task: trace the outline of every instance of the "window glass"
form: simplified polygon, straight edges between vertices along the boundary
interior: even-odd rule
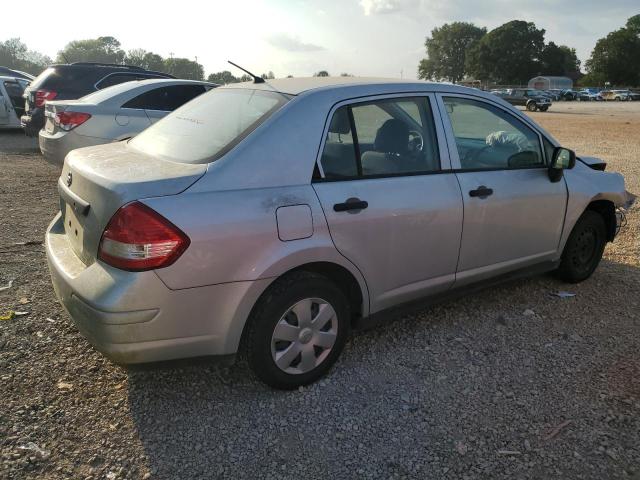
[[[544,162],[538,135],[531,129],[512,115],[488,104],[463,98],[445,97],[444,101],[454,133],[462,169],[502,169],[543,166]]]
[[[288,101],[289,97],[277,92],[254,90],[246,88],[222,88],[213,90],[176,110],[154,124],[132,139],[128,145],[149,155],[154,155],[183,163],[207,163],[220,157]]]
[[[203,93],[205,88],[201,85],[171,85],[150,90],[126,102],[121,108],[142,109],[164,111],[173,111],[188,101]]]
[[[349,116],[349,112],[348,107],[344,106],[337,109],[332,118],[329,128],[321,160],[325,178],[330,179],[342,179],[356,177],[358,174],[358,169],[355,149]]]
[[[351,106],[353,115],[363,176],[378,175],[389,175],[435,171],[440,168],[435,131],[427,98],[405,98],[403,99],[391,99],[365,104],[358,104]]]
[[[130,81],[139,80],[149,79],[154,78],[167,78],[156,75],[137,73],[117,73],[108,75],[103,79],[95,85],[100,89]]]
[[[5,81],[4,84],[5,89],[11,101],[14,108],[24,108],[24,100],[22,97],[24,91],[24,87],[16,81]]]

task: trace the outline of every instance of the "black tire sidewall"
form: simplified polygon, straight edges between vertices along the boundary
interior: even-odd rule
[[[268,385],[282,389],[291,389],[314,382],[324,375],[336,361],[344,347],[350,331],[350,309],[347,300],[340,290],[329,280],[320,276],[301,278],[294,281],[284,281],[279,285],[274,285],[270,292],[266,292],[251,321],[247,355],[249,365],[257,376]],[[328,302],[335,311],[338,321],[338,331],[336,341],[331,351],[323,363],[309,372],[301,374],[289,374],[281,370],[273,360],[271,352],[271,341],[275,325],[289,308],[299,301],[306,298],[320,298]]]
[[[568,239],[564,249],[558,273],[562,279],[574,283],[580,282],[590,277],[597,267],[602,257],[606,243],[606,226],[603,218],[599,213],[592,211],[586,211],[578,220]],[[579,236],[586,228],[593,228],[597,236],[596,240],[598,243],[596,247],[596,253],[588,264],[580,267],[575,265],[572,259],[577,247],[577,240]]]

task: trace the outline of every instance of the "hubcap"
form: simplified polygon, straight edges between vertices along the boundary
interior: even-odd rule
[[[327,301],[317,298],[308,298],[300,301],[290,307],[280,319],[276,325],[272,336],[271,345],[272,358],[277,366],[283,371],[290,374],[300,374],[308,372],[318,366],[327,358],[337,338],[337,317],[334,309]]]
[[[597,234],[593,228],[586,228],[581,231],[577,239],[573,258],[575,267],[585,267],[590,264],[597,250]]]

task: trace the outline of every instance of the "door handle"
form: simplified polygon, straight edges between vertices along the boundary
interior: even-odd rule
[[[350,211],[361,210],[368,208],[368,202],[361,200],[357,198],[348,198],[344,203],[340,203],[334,204],[333,209],[336,212]]]
[[[482,199],[486,198],[491,195],[493,194],[493,189],[487,187],[483,185],[482,185],[477,188],[477,189],[469,191],[469,196],[474,197],[478,197]]]

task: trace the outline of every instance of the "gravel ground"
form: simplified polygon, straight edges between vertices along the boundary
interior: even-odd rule
[[[254,380],[243,364],[223,368],[211,362],[185,362],[152,369],[127,370],[110,364],[81,337],[53,298],[42,245],[22,244],[39,240],[57,208],[56,181],[58,171],[36,154],[35,143],[17,134],[0,133],[0,287],[14,279],[12,287],[0,292],[0,315],[12,308],[29,314],[0,324],[0,479],[92,479],[296,478],[581,479],[640,479],[640,260],[638,206],[629,217],[629,224],[613,245],[608,245],[603,263],[591,279],[575,287],[546,276],[511,283],[407,316],[374,330],[354,334],[335,369],[321,382],[296,392],[273,391]],[[532,115],[568,147],[607,159],[610,169],[625,173],[629,190],[640,193],[640,103],[620,104],[558,103],[549,112]],[[566,289],[577,295],[563,300],[549,294]]]

